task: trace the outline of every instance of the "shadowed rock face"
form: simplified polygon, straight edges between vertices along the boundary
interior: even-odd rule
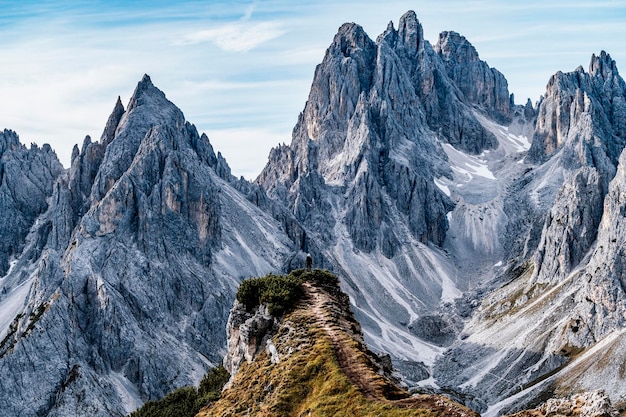
[[[20,143],[16,132],[5,130],[0,133],[0,237],[0,276],[4,276],[9,268],[9,260],[18,256],[23,248],[25,239],[36,218],[44,212],[48,206],[47,200],[52,194],[55,180],[62,174],[63,168],[54,152],[47,144],[40,148],[33,144],[29,150]]]

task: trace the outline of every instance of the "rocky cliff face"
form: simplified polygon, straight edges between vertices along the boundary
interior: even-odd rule
[[[2,329],[0,368],[4,375],[0,397],[5,415],[67,416],[81,414],[104,416],[127,414],[147,399],[157,398],[176,387],[197,382],[209,366],[220,361],[226,341],[223,332],[236,285],[243,276],[279,270],[292,244],[281,231],[281,225],[249,202],[235,187],[239,183],[231,177],[221,155],[216,156],[206,136],[198,134],[181,113],[146,76],[138,85],[125,111],[118,100],[99,143],[86,139],[81,150],[75,149],[70,170],[55,184],[48,209],[32,229],[14,270],[2,282],[1,309],[8,322]]]
[[[503,74],[495,69],[488,66],[485,62],[480,60],[477,52],[464,36],[452,31],[441,32],[437,43],[434,48],[444,62],[446,72],[470,103],[475,105],[487,112],[494,120],[507,125],[511,120],[513,103],[508,91],[508,84]]]
[[[415,350],[426,350],[434,355],[437,349],[422,342],[415,334],[423,334],[422,324],[433,321],[417,319],[451,298],[467,282],[457,281],[452,260],[440,249],[448,233],[451,209],[464,198],[451,195],[449,186],[464,185],[474,177],[461,174],[468,165],[487,163],[473,154],[491,149],[499,155],[514,154],[520,150],[503,151],[495,127],[497,121],[512,120],[513,113],[505,80],[502,75],[479,59],[473,47],[459,35],[446,33],[434,49],[424,37],[422,28],[413,11],[401,17],[397,31],[392,23],[374,43],[357,24],[343,24],[316,70],[309,98],[293,132],[292,144],[272,150],[268,163],[256,181],[269,197],[286,208],[306,231],[298,242],[303,251],[311,252],[317,264],[341,272],[346,280],[346,288],[357,307],[357,316],[364,324],[370,342],[379,348],[391,350],[401,357],[416,359]],[[495,229],[504,228],[499,204],[483,202],[495,211]],[[458,227],[471,230],[464,213],[458,217]],[[455,332],[456,326],[446,326],[446,338]],[[481,241],[492,252],[499,245]],[[481,178],[495,179],[487,168]],[[398,337],[387,332],[385,328],[393,328]],[[461,69],[453,69],[456,62]]]
[[[278,318],[273,316],[269,313],[266,305],[261,305],[253,312],[248,312],[243,304],[236,301],[230,311],[226,328],[227,348],[227,353],[224,359],[224,366],[231,376],[231,382],[244,361],[250,363],[256,358],[257,354],[266,349],[274,362],[275,360],[275,349],[271,341],[271,337],[276,333],[278,325]]]
[[[23,248],[26,236],[38,216],[46,210],[48,205],[47,199],[52,195],[55,180],[63,173],[63,168],[52,149],[47,145],[40,148],[33,144],[29,150],[20,143],[16,132],[5,130],[0,133],[0,214],[0,237],[0,276],[4,276],[10,268],[10,262],[16,258]]]

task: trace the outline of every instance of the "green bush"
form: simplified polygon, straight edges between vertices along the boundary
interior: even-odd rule
[[[339,282],[338,277],[326,270],[315,269],[312,271],[303,273],[300,277],[306,281],[312,282],[318,285],[322,286],[339,287]]]
[[[219,366],[210,370],[203,378],[198,389],[191,387],[186,387],[180,388],[167,395],[161,400],[147,402],[139,409],[130,414],[129,417],[193,417],[199,412],[201,408],[213,401],[219,399],[222,388],[228,380],[230,376],[223,366]]]
[[[296,302],[301,298],[303,292],[301,279],[293,275],[283,276],[270,274],[264,277],[244,280],[241,284],[236,295],[237,300],[243,304],[249,312],[250,311],[262,304],[267,304],[269,313],[276,316],[281,315],[295,306]]]
[[[224,367],[220,365],[219,367],[213,368],[204,376],[199,385],[198,389],[198,393],[201,398],[210,397],[206,401],[214,401],[219,398],[222,389],[229,379],[230,375]]]

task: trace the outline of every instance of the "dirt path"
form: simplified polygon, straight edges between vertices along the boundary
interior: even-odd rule
[[[313,303],[313,310],[318,322],[330,339],[339,366],[352,383],[357,386],[366,398],[379,401],[386,400],[372,386],[370,378],[366,377],[367,371],[372,372],[355,360],[356,353],[349,346],[349,339],[343,330],[339,329],[338,317],[332,317],[328,310],[333,303],[328,294],[313,286],[306,285],[306,290],[310,297]]]
[[[431,395],[423,395],[411,396],[408,392],[401,389],[391,382],[375,372],[369,358],[365,355],[366,350],[365,346],[359,346],[361,337],[351,336],[348,330],[352,327],[346,314],[338,309],[336,300],[332,300],[331,295],[316,286],[305,282],[304,287],[306,293],[312,304],[312,308],[318,323],[328,336],[330,340],[339,366],[348,378],[363,394],[367,399],[393,405],[399,408],[408,408],[413,409],[426,408],[440,415],[454,417],[477,417],[478,414],[468,409],[461,408],[455,403],[443,397]]]

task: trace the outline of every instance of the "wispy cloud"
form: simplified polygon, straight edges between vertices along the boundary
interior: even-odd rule
[[[305,0],[298,2],[287,0],[182,0],[175,2],[149,0],[96,2],[33,0],[3,0],[0,16],[0,98],[0,128],[16,129],[24,142],[50,143],[66,165],[69,161],[72,146],[87,134],[98,139],[118,94],[125,103],[137,82],[145,72],[201,131],[208,132],[216,149],[224,153],[235,174],[254,178],[264,164],[268,150],[279,142],[287,141],[305,103],[316,64],[320,62],[338,27],[347,20],[359,23],[373,39],[407,10],[414,9],[424,27],[426,38],[435,43],[441,30],[456,30],[474,44],[483,59],[507,76],[510,90],[521,100],[540,97],[550,76],[558,70],[568,71],[588,63],[591,53],[606,49],[621,67],[625,66],[626,6],[622,0],[591,2],[583,0],[508,2],[493,0],[385,0]]]
[[[237,21],[220,25],[214,28],[193,32],[188,34],[184,37],[183,44],[191,45],[206,42],[212,43],[221,49],[228,52],[247,52],[268,41],[284,35],[286,31],[281,23],[269,21],[261,22],[252,22],[251,19],[256,7],[255,3],[247,7],[243,17]]]
[[[196,44],[206,42],[211,42],[224,51],[233,52],[246,52],[266,42],[281,36],[286,33],[281,24],[274,22],[263,22],[251,24],[247,22],[235,22],[211,29],[199,31],[186,35],[183,43],[188,44]]]

